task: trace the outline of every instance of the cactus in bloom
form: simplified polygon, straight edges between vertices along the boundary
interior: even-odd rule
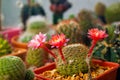
[[[8,54],[12,52],[12,48],[10,44],[9,45],[8,41],[0,37],[0,56],[2,56],[6,54]]]
[[[58,57],[58,61],[56,63],[58,72],[62,75],[66,75],[65,76],[69,75],[78,74],[79,72],[83,72],[83,73],[87,72],[88,68],[86,63],[85,60],[86,57],[88,52],[88,48],[82,44],[72,44],[68,45],[64,47],[63,47],[62,51],[64,55],[66,62],[66,64],[64,64],[59,56]]]
[[[119,32],[117,36],[116,35],[114,32],[116,31],[116,29],[114,25],[107,25],[106,27],[106,31],[108,34],[109,35],[106,39],[99,43],[98,44],[95,49],[94,52],[94,57],[96,57],[107,60],[108,61],[110,61],[120,63],[120,31],[117,29]]]
[[[27,74],[28,74],[28,73],[25,66],[23,62],[19,57],[13,56],[4,56],[6,57],[1,57],[0,60],[0,80],[33,80],[34,77],[33,77],[30,79],[25,79],[26,75]],[[30,75],[27,75],[27,77],[32,77]],[[32,72],[31,73],[32,75]]]
[[[80,33],[81,35],[80,30],[80,28],[78,23],[73,20],[67,20],[60,22],[57,26],[56,32],[59,34],[63,33],[66,37],[70,39],[70,42],[69,40],[68,44],[75,43],[79,43],[81,40]]]
[[[42,49],[33,49],[29,48],[27,54],[26,59],[26,63],[27,61],[28,65],[38,67],[43,66],[45,63],[46,60],[47,62],[48,58],[48,53],[46,52]]]

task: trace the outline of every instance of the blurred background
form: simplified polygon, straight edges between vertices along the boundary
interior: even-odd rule
[[[18,4],[17,6],[17,1],[20,1],[18,0],[1,0],[2,10],[2,15],[4,16],[4,20],[2,24],[4,27],[7,26],[12,26],[10,27],[15,26],[17,26],[21,23],[20,18],[20,14],[21,8],[19,8]],[[80,10],[86,8],[84,9],[89,9],[93,11],[96,3],[98,2],[102,2],[103,3],[107,6],[108,6],[112,3],[120,1],[120,0],[67,0],[72,3],[72,7],[67,11],[64,13],[64,18],[69,18],[67,17],[71,14],[73,14],[77,15]],[[51,13],[49,6],[50,8],[50,1],[48,0],[37,0],[35,1],[41,4],[44,9],[46,13],[48,22],[49,23],[51,24],[52,22],[52,11]],[[27,0],[19,0],[22,1],[25,5],[27,2]]]

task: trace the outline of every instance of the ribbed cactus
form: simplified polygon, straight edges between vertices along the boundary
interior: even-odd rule
[[[25,66],[23,61],[18,57],[14,56],[4,56],[6,57],[1,57],[0,60],[0,80],[33,80],[34,76],[35,75],[32,75],[32,78],[31,75],[25,75],[28,74],[28,73]],[[25,77],[28,77],[28,79],[25,79]],[[32,70],[30,74],[33,74],[32,72]],[[30,76],[31,78],[29,78]]]
[[[120,2],[116,2],[118,3],[114,3],[107,7],[105,14],[105,15],[107,22],[108,23],[112,23],[118,21],[120,21],[120,14],[119,16],[120,12]]]
[[[26,61],[28,65],[38,67],[43,66],[48,59],[48,56],[47,51],[46,53],[43,49],[39,48],[41,49],[33,49],[29,48],[27,53],[26,60]]]
[[[25,79],[26,80],[33,80],[34,79],[34,75],[33,71],[28,69],[26,72]]]
[[[94,57],[99,57],[99,58],[114,62],[120,63],[120,31],[119,33],[116,37],[116,34],[114,33],[116,29],[115,30],[115,26],[111,25],[107,25],[109,26],[106,26],[106,30],[108,34],[108,37],[106,39],[99,43],[98,44],[96,47],[94,51]]]
[[[47,33],[48,29],[46,22],[46,21],[45,17],[41,16],[32,16],[28,19],[27,23],[26,27],[27,25],[26,30],[20,37],[19,40],[21,42],[25,42],[26,43],[30,41],[34,35],[40,33],[38,32]]]
[[[81,31],[81,35],[82,43],[88,46],[90,46],[91,41],[89,37],[88,39],[87,33],[89,29],[93,28],[97,28],[101,29],[101,27],[97,25],[100,23],[96,22],[97,20],[97,18],[93,17],[93,14],[88,10],[81,10],[78,15],[78,21]]]
[[[10,44],[9,45],[8,41],[0,37],[0,56],[2,56],[6,54],[10,54],[12,52],[12,48]]]
[[[83,72],[83,73],[87,72],[88,68],[86,63],[85,60],[88,52],[88,48],[82,44],[70,44],[72,45],[68,45],[64,47],[63,47],[62,51],[64,55],[66,60],[66,64],[63,63],[59,55],[58,57],[58,61],[56,63],[58,72],[62,75],[69,76],[69,75],[78,74],[79,72]]]
[[[61,22],[57,25],[57,27],[56,32],[60,34],[62,33],[65,34],[66,37],[70,39],[69,43],[68,41],[69,44],[74,43],[79,43],[81,40],[80,33],[81,35],[80,30],[80,28],[78,23],[73,20],[66,20]]]

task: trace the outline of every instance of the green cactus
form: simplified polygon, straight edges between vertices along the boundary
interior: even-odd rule
[[[94,52],[94,57],[97,57],[108,61],[120,63],[120,36],[119,38],[120,34],[119,35],[117,38],[115,32],[114,34],[115,28],[115,26],[111,25],[107,25],[106,30],[108,34],[108,37],[106,39],[99,43],[98,44],[95,49]]]
[[[48,59],[48,55],[44,50],[40,48],[41,49],[34,49],[34,50],[30,48],[29,48],[27,53],[26,60],[26,61],[28,65],[38,67],[43,66]]]
[[[73,43],[77,43],[81,41],[80,35],[81,33],[80,32],[80,28],[78,24],[79,23],[77,23],[73,20],[66,20],[61,22],[57,25],[57,27],[56,32],[60,34],[62,33],[65,34],[66,37],[70,39],[71,40],[67,43],[69,44]]]
[[[30,16],[35,16],[35,15],[42,15],[42,16],[46,16],[46,14],[42,6],[39,3],[37,3],[35,1],[33,2],[33,0],[29,0],[30,2],[28,2],[28,4],[26,4],[23,7],[21,11],[21,19],[23,24],[24,24],[24,30],[26,30],[26,23],[27,23],[27,21],[29,19]],[[32,1],[32,2],[31,1]]]
[[[32,37],[40,32],[45,33],[47,33],[48,29],[46,22],[46,21],[45,17],[41,16],[32,16],[28,19],[27,23],[26,27],[27,25],[26,30],[22,35],[21,35],[18,41],[27,43],[28,42],[32,39]]]
[[[9,45],[8,41],[2,38],[0,38],[0,56],[7,55],[5,54],[10,54],[12,52],[12,48],[10,44]]]
[[[33,80],[34,78],[34,74],[32,70],[27,70],[26,73],[25,80]]]
[[[119,16],[120,12],[120,2],[116,2],[118,3],[114,3],[107,7],[105,14],[105,15],[107,22],[108,23],[112,23],[118,21],[120,21],[120,14]]]
[[[64,47],[63,47],[62,51],[64,55],[66,60],[66,64],[63,63],[59,55],[58,57],[58,61],[56,63],[57,67],[57,71],[62,75],[66,76],[70,76],[74,74],[78,74],[79,72],[83,72],[84,73],[88,71],[88,69],[85,59],[87,55],[88,51],[88,48],[82,44],[70,44],[72,45],[68,45]]]
[[[33,80],[34,76],[34,75],[31,70],[31,73],[30,71],[28,75],[28,71],[27,71],[23,61],[18,57],[14,56],[4,56],[6,57],[1,57],[0,60],[0,80]],[[26,79],[27,76],[28,79]],[[33,75],[30,75],[31,74]]]
[[[104,16],[106,8],[105,4],[101,3],[103,2],[98,2],[95,6],[95,11],[96,15],[103,16]]]
[[[88,39],[87,33],[89,29],[94,28],[95,28],[95,27],[100,29],[101,27],[97,25],[98,24],[94,21],[96,20],[93,16],[91,12],[87,10],[81,10],[78,15],[78,20],[79,26],[81,30],[81,36],[80,36],[82,40],[82,43],[88,46],[90,46],[91,41],[89,37]]]

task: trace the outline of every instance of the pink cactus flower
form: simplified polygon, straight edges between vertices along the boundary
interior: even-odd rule
[[[56,59],[57,59],[56,55],[52,52],[50,52],[52,51],[48,49],[45,44],[47,36],[46,38],[46,34],[42,34],[41,31],[37,36],[36,34],[34,38],[33,36],[33,39],[29,42],[28,47],[32,47],[34,49],[42,48],[49,53]]]

